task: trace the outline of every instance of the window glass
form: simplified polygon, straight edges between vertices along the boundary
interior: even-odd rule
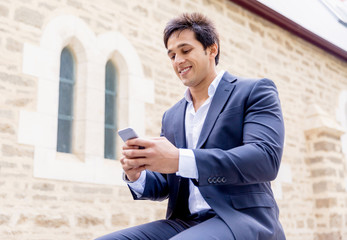
[[[117,98],[116,90],[117,83],[116,74],[116,70],[111,60],[109,60],[106,65],[105,71],[105,117],[104,152],[104,157],[108,159],[116,159],[116,141],[117,125],[116,106],[117,106],[116,102]]]
[[[73,56],[71,52],[68,48],[64,48],[61,53],[60,66],[59,96],[58,119],[58,126],[57,149],[58,152],[72,153],[72,135],[73,113],[73,105],[75,74],[75,62]]]

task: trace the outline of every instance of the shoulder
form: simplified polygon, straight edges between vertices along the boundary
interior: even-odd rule
[[[275,89],[276,89],[276,85],[275,84],[271,79],[265,78],[249,78],[237,76],[231,74],[227,72],[223,75],[223,76],[222,80],[235,84],[236,90],[247,91],[247,88],[250,92],[253,90],[264,87],[269,87]]]
[[[183,98],[180,100],[168,109],[167,112],[175,112],[176,109],[177,111],[177,109],[182,107],[183,105],[184,107],[187,102],[185,99],[186,98]]]
[[[227,72],[226,71],[222,78],[225,81],[227,81],[243,87],[252,86],[259,84],[263,84],[274,85],[274,83],[271,79],[265,78],[249,78],[238,76],[233,75]]]
[[[185,98],[182,98],[182,99],[172,106],[167,110],[164,112],[163,117],[164,118],[172,118],[177,112],[177,110],[181,108],[186,106],[187,100],[186,102]]]

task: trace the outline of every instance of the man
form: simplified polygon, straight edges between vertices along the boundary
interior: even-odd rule
[[[184,98],[166,112],[163,117],[161,137],[149,139],[139,138],[128,140],[123,148],[121,163],[125,173],[125,178],[135,199],[147,199],[160,201],[169,198],[166,219],[126,229],[98,238],[98,240],[125,239],[184,239],[191,240],[196,239],[281,240],[285,238],[279,219],[279,212],[269,182],[275,179],[280,165],[284,138],[284,126],[278,94],[274,83],[267,79],[255,80],[238,78],[222,71],[217,75],[216,68],[219,58],[219,42],[218,35],[212,23],[203,15],[194,13],[181,15],[168,23],[164,31],[164,42],[174,70],[187,89]]]

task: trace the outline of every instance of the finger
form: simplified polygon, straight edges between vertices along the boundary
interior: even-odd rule
[[[130,159],[125,158],[125,162],[128,167],[131,168],[139,168],[145,165],[147,165],[147,161],[148,162],[146,158],[142,158]]]
[[[126,161],[128,160],[124,157],[120,159],[121,164],[124,171],[127,172],[137,168],[136,165],[134,168],[134,165],[131,161],[130,164],[132,165],[129,165],[129,161]]]
[[[123,145],[122,149],[124,150],[129,149],[139,149],[139,146],[134,145],[130,145],[124,144],[126,145]]]
[[[150,139],[154,140],[162,140],[167,138],[164,137],[154,137]]]
[[[133,138],[135,139],[131,139],[126,142],[127,145],[134,146],[141,146],[146,148],[150,146],[151,146],[152,142],[152,141],[147,139],[141,138]]]
[[[122,168],[125,172],[127,172],[132,169],[134,168],[130,166],[126,163],[125,158],[123,158],[120,160]]]
[[[140,172],[146,169],[145,166],[146,165],[141,165],[143,166],[140,166],[136,168],[132,168],[127,172],[134,173]]]
[[[127,149],[122,151],[122,155],[126,157],[127,158],[145,158],[147,155],[147,151],[146,149],[142,149],[136,148],[138,149]]]

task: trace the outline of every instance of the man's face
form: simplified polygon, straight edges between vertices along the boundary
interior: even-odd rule
[[[171,59],[172,65],[177,75],[181,80],[185,86],[193,88],[197,86],[211,75],[211,69],[215,70],[214,69],[214,59],[215,55],[211,54],[211,49],[208,47],[205,51],[202,44],[197,40],[196,40],[194,32],[190,30],[175,31],[169,38],[167,43],[168,55]]]

